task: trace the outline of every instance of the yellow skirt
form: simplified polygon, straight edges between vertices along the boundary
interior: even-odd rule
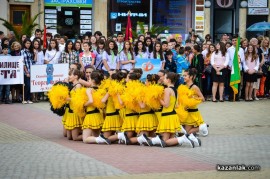
[[[157,117],[158,121],[162,120],[161,119],[161,113],[163,112],[157,112],[156,110],[155,114]]]
[[[158,120],[155,114],[142,114],[144,115],[140,115],[137,122],[136,127],[136,132],[139,133],[142,131],[152,131],[157,129],[158,124]]]
[[[119,131],[121,130],[121,126],[122,124],[120,118],[120,116],[118,115],[115,115],[111,116],[106,116],[106,117],[103,124],[102,128],[102,132],[111,131]]]
[[[65,123],[64,128],[65,126],[65,129],[69,130],[73,130],[73,129],[78,127],[81,128],[83,123],[83,119],[79,117],[79,116],[74,113],[72,113],[68,112]]]
[[[183,125],[187,125],[197,127],[200,125],[204,123],[204,121],[202,117],[200,112],[198,111],[196,112],[188,112],[188,115],[186,119],[180,122],[182,122],[181,124]]]
[[[122,127],[122,132],[129,131],[134,131],[136,130],[136,126],[138,119],[138,115],[134,115],[132,116],[126,116],[124,119]]]
[[[180,128],[180,124],[179,119],[177,115],[178,114],[172,114],[174,115],[162,116],[161,115],[161,119],[160,119],[158,127],[156,133],[174,133],[181,130]]]
[[[120,123],[123,123],[123,119],[125,118],[125,108],[123,108],[119,110],[119,113],[120,119],[122,122]]]
[[[62,124],[65,125],[66,120],[69,110],[70,109],[66,107],[65,110],[65,112],[62,118]]]
[[[103,114],[98,113],[94,113],[92,114],[86,114],[85,118],[84,119],[83,126],[82,124],[82,129],[101,129],[102,126],[104,121],[102,115]]]

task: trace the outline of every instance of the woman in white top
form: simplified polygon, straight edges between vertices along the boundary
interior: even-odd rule
[[[139,40],[138,40],[135,45],[134,48],[134,52],[135,60],[141,58],[149,58],[149,56],[146,50],[146,48],[143,42]]]
[[[111,39],[106,42],[105,51],[103,53],[103,64],[104,66],[102,68],[107,74],[117,69],[118,70],[120,66],[118,54],[118,47],[115,41]]]
[[[33,64],[38,65],[42,65],[44,64],[44,60],[45,56],[41,48],[41,45],[39,41],[37,40],[35,40],[31,43],[33,43],[34,59],[35,63]]]
[[[245,94],[245,101],[253,101],[252,95],[253,87],[253,83],[257,81],[257,77],[256,73],[258,72],[259,66],[259,58],[256,52],[256,47],[250,44],[248,47],[247,51],[245,54],[245,59],[243,64],[244,72],[244,80],[246,81]]]
[[[134,56],[131,44],[131,42],[127,40],[127,41],[124,42],[124,47],[122,51],[120,53],[120,57],[121,69],[125,69],[129,71],[135,67],[135,63],[136,61],[134,60]]]
[[[89,42],[84,42],[83,45],[83,52],[80,53],[79,58],[79,62],[81,65],[81,70],[84,71],[84,68],[89,65],[94,66],[95,62],[95,55],[92,51],[91,53],[91,46]]]
[[[162,46],[161,43],[157,41],[154,45],[154,49],[152,53],[150,54],[150,58],[153,59],[159,59],[160,61],[160,70],[164,70],[165,63],[165,59],[161,46]]]
[[[101,39],[99,39],[97,44],[98,44],[97,48],[94,52],[96,58],[95,59],[95,67],[97,70],[101,70],[103,66],[102,57],[103,59],[103,53],[105,49],[105,41]]]
[[[59,50],[58,44],[56,39],[52,39],[47,50],[46,49],[45,58],[45,64],[58,64],[60,60],[61,52]]]
[[[211,58],[211,63],[212,67],[213,67],[211,71],[212,75],[213,82],[212,93],[212,100],[213,102],[217,102],[216,97],[217,88],[219,85],[219,94],[220,102],[224,102],[223,97],[224,87],[224,83],[226,79],[227,73],[227,72],[226,68],[229,62],[226,57],[226,47],[224,43],[223,42],[219,42],[216,46],[216,51],[212,53]]]

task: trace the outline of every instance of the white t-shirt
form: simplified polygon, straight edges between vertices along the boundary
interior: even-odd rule
[[[47,60],[49,64],[58,64],[58,63],[60,60],[61,53],[60,51],[56,51],[56,49],[52,49],[51,51],[47,50],[46,51],[45,56],[45,60]]]

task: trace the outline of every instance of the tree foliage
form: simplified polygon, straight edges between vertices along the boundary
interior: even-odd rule
[[[39,15],[40,15],[44,12],[41,12],[37,14],[32,18],[28,18],[29,14],[28,12],[25,12],[22,17],[22,29],[20,31],[16,30],[10,22],[2,18],[0,18],[1,21],[3,21],[3,23],[2,25],[6,27],[9,31],[13,31],[17,40],[21,40],[20,39],[22,35],[32,36],[32,34],[35,28],[38,24],[36,23],[35,22]]]

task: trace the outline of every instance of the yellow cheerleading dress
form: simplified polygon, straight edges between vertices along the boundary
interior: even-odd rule
[[[168,107],[167,108],[163,107],[160,120],[159,123],[156,133],[174,133],[178,131],[180,131],[180,124],[178,116],[175,111],[174,109],[176,101],[176,99],[174,96],[170,96],[170,103]]]
[[[184,98],[184,101],[182,102],[187,109],[186,109],[188,112],[186,119],[180,119],[182,125],[187,125],[197,127],[202,124],[204,123],[204,121],[202,117],[200,112],[199,111],[197,106],[201,101],[196,100],[192,97],[191,99],[190,96],[196,96],[196,95],[195,91],[191,89],[194,84],[193,84],[189,87],[188,88],[187,93],[189,94],[189,98]]]
[[[159,122],[161,118],[162,109],[163,110],[161,106],[159,110],[155,111],[155,115],[157,116]]]
[[[101,129],[101,128],[103,124],[104,120],[102,115],[98,109],[91,105],[87,107],[86,111],[86,115],[83,122],[82,129]]]
[[[71,108],[70,106],[69,109],[69,110],[66,116],[66,120],[64,125],[65,129],[70,130],[74,130],[72,129],[79,127],[77,128],[81,128],[83,123],[83,119],[79,117],[79,116],[75,114]]]
[[[106,109],[106,115],[102,128],[102,132],[111,131],[120,131],[121,129],[121,124],[122,126],[121,120],[119,115],[119,111],[115,109],[112,97],[109,97],[107,102]]]
[[[66,104],[65,112],[62,118],[62,123],[64,127],[66,120],[69,110],[69,106],[70,105]]]
[[[187,109],[188,113],[188,115],[186,119],[182,121],[181,122],[182,125],[187,125],[197,127],[202,124],[204,123],[204,121],[201,115],[201,114],[198,109],[197,106],[195,106],[192,108]]]
[[[137,122],[136,127],[136,132],[139,133],[142,131],[151,131],[156,130],[158,125],[158,121],[157,117],[152,109],[148,107],[143,108],[145,109],[141,109],[140,115]]]
[[[138,113],[134,113],[136,112],[132,110],[127,108],[123,108],[125,109],[125,116],[123,122],[123,123],[121,131],[123,132],[128,131],[134,131],[136,130],[136,126],[138,119]]]

